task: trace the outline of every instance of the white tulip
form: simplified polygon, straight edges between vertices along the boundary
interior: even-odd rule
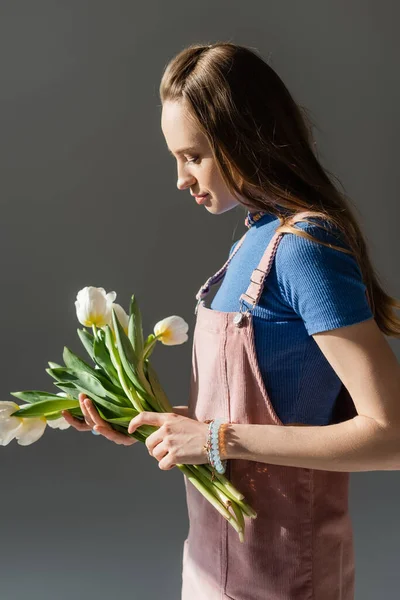
[[[111,307],[115,312],[118,319],[126,334],[127,335],[128,335],[128,331],[129,317],[122,306],[118,305],[120,304],[113,303]],[[110,325],[113,330],[112,324],[112,320],[111,319]]]
[[[5,401],[0,403],[0,445],[7,446],[15,437],[18,441],[19,445],[28,445],[38,440],[43,434],[46,427],[46,419],[43,417],[28,417],[24,418],[10,415],[20,409],[20,406],[13,402]]]
[[[106,294],[104,288],[98,288],[91,286],[87,286],[79,291],[75,302],[77,317],[80,323],[86,327],[90,327],[94,325],[98,327],[102,327],[110,323],[112,314],[111,309],[113,303],[117,295],[115,291],[110,292]]]
[[[180,316],[170,316],[158,322],[154,327],[154,334],[164,345],[177,345],[186,342],[188,339],[187,331],[189,326]]]

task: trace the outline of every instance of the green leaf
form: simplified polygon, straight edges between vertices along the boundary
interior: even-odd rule
[[[79,387],[79,391],[87,395],[93,402],[99,411],[99,406],[101,406],[110,412],[110,416],[130,416],[133,409],[130,407],[117,405],[110,401],[109,399],[99,396],[95,393],[86,389]],[[63,387],[59,384],[55,384],[60,388]],[[134,412],[137,414],[137,411]]]
[[[11,392],[13,396],[28,403],[33,403],[40,402],[44,400],[59,400],[61,397],[51,393],[33,390],[29,390],[31,391]]]
[[[76,388],[74,384],[66,382],[62,383],[53,382],[56,387],[57,387],[66,393],[73,398],[77,400],[79,400],[79,395],[80,391]]]
[[[81,341],[87,352],[93,361],[94,363],[95,361],[94,351],[93,348],[94,340],[94,336],[85,329],[78,329],[77,332],[79,336]]]
[[[123,397],[123,390],[118,379],[116,385],[103,375],[100,369],[96,370],[86,363],[66,347],[64,347],[63,359],[67,367],[77,373],[85,372],[96,378],[110,394]]]
[[[109,423],[114,424],[121,424],[121,425],[125,424],[129,424],[131,420],[132,419],[139,414],[138,412],[133,409],[132,417],[121,417],[111,418],[107,420]]]
[[[138,304],[136,300],[135,295],[131,295],[131,300],[129,312],[128,337],[131,343],[135,353],[138,358],[142,357],[143,352],[144,342],[143,337],[142,320],[140,310]]]
[[[51,369],[52,368],[62,368],[62,365],[60,365],[57,363],[56,363],[49,361],[48,363]]]
[[[136,410],[141,411],[152,411],[152,404],[149,402],[147,393],[141,389],[137,389],[131,379],[127,376],[123,367],[120,355],[114,341],[114,335],[109,325],[105,326],[106,345],[114,366],[117,370],[118,376],[125,393],[129,400]]]
[[[86,372],[92,375],[97,375],[96,370],[89,365],[83,360],[73,353],[69,348],[65,346],[63,352],[63,359],[66,367],[70,369],[81,370]]]
[[[136,389],[127,376],[123,368],[119,354],[114,342],[114,337],[111,329],[108,325],[105,327],[106,341],[106,345],[114,366],[118,374],[119,379],[124,390],[131,403],[137,411],[147,410],[140,398]]]
[[[138,372],[139,362],[134,351],[131,343],[118,319],[114,309],[112,309],[112,317],[114,329],[117,341],[117,346],[119,355],[124,371],[129,378],[139,391],[143,393],[145,397],[148,395],[152,398],[152,391],[146,379],[141,380]]]
[[[94,332],[93,341],[93,354],[92,358],[95,363],[95,369],[100,371],[102,375],[112,382],[116,387],[120,388],[121,386],[119,379],[109,375],[110,373],[99,363],[96,350],[96,346],[103,345],[106,354],[103,358],[106,360],[101,362],[106,364],[108,358],[108,362],[113,366],[110,358],[107,354],[107,348],[105,344],[105,334],[104,330],[93,325],[92,327]],[[111,375],[115,374],[111,370]]]
[[[47,421],[50,421],[55,420],[63,416],[60,410],[56,412],[52,413],[47,413],[46,416]]]
[[[76,375],[71,374],[66,367],[58,367],[56,368],[46,369],[46,372],[52,377],[56,380],[61,383],[75,382],[77,378]]]
[[[106,400],[102,398],[91,398],[96,406],[97,410],[101,411],[101,407],[105,408],[110,414],[99,414],[106,420],[107,420],[116,416],[123,417],[131,419],[132,418],[132,408],[117,406]],[[134,411],[134,417],[137,413],[137,411]]]
[[[46,416],[47,413],[51,413],[62,410],[66,410],[77,407],[77,401],[73,399],[62,398],[57,400],[45,400],[28,405],[24,408],[22,408],[13,413],[9,416],[29,417],[40,416]]]
[[[112,424],[113,429],[120,432],[129,437],[132,437],[143,443],[144,443],[146,439],[148,436],[144,434],[138,429],[130,435],[127,431],[127,428],[121,425],[117,424]]]
[[[113,364],[106,346],[105,341],[105,335],[104,338],[95,340],[93,348],[94,350],[95,361],[100,365],[107,374],[110,379],[115,386],[122,389],[121,386],[121,382],[119,381],[118,374]]]
[[[94,370],[95,376],[83,370],[78,371],[74,369],[66,368],[62,368],[60,369],[50,369],[46,371],[60,383],[73,383],[77,389],[91,397],[91,393],[101,397],[108,397],[114,401],[117,405],[124,406],[128,406],[129,402],[127,398],[123,397],[114,391],[115,389],[113,385],[104,379]]]

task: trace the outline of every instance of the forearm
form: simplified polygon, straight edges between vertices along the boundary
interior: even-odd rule
[[[312,426],[306,427],[247,424],[232,424],[226,428],[226,454],[220,458],[243,459],[278,465],[299,467],[333,471],[344,471],[351,472],[385,470],[400,470],[400,429],[385,428],[372,419],[359,415],[352,419],[338,424],[323,426]]]

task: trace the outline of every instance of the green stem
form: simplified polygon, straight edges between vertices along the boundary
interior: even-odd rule
[[[238,532],[241,543],[244,539],[244,520],[242,512],[246,505],[240,499],[239,501],[229,496],[224,487],[220,482],[211,480],[211,476],[206,475],[206,469],[200,470],[200,465],[193,465],[177,464],[176,466],[186,475],[188,479],[198,490],[220,513],[234,528]],[[132,434],[127,433],[127,428],[113,424],[113,428],[124,433],[130,437],[134,437],[145,444],[147,437],[153,433],[159,427],[142,425]],[[228,509],[230,505],[235,514],[230,513]]]
[[[230,498],[214,484],[211,487],[213,493],[218,497],[228,510],[231,507],[235,514],[238,526],[238,531],[239,535],[244,533],[245,523],[242,510],[235,501]],[[196,465],[189,466],[194,474],[197,474],[206,486],[210,487],[210,481],[203,474],[199,469],[195,469]]]
[[[242,544],[244,541],[245,523],[242,510],[239,507],[234,501],[231,505],[232,509],[234,512],[236,516],[241,531],[237,532],[239,533],[239,539]]]
[[[220,473],[215,472],[214,480],[212,480],[212,474],[209,467],[206,465],[194,465],[197,470],[202,472],[203,476],[213,483],[213,485],[219,489],[229,498],[238,505],[245,514],[251,518],[256,518],[257,514],[251,506],[243,500],[244,498],[243,494],[238,491],[225,476],[221,476],[226,483],[222,483],[220,480]]]
[[[176,465],[187,477],[188,479],[198,490],[218,511],[234,528],[240,534],[241,529],[236,519],[225,507],[215,495],[211,493],[208,487],[204,485],[202,481],[200,481],[197,475],[193,473],[191,469],[186,465]]]
[[[142,357],[143,364],[148,357],[149,357],[153,350],[155,345],[160,337],[163,335],[161,334],[157,335],[159,336],[154,336],[152,340],[146,345],[145,345]]]

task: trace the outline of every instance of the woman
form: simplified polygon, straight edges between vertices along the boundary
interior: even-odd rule
[[[309,122],[277,74],[253,50],[230,43],[218,43],[207,46],[193,45],[183,50],[167,65],[161,82],[162,128],[169,150],[177,161],[179,190],[188,190],[210,214],[221,214],[241,204],[246,210],[246,233],[232,248],[226,264],[201,287],[197,296],[191,387],[188,407],[175,407],[173,414],[141,413],[130,422],[129,433],[145,423],[160,426],[145,442],[150,453],[164,470],[181,463],[207,464],[206,445],[209,419],[223,418],[228,424],[221,460],[228,459],[226,473],[257,512],[257,519],[246,519],[245,543],[240,543],[236,532],[185,478],[190,527],[184,546],[182,600],[229,598],[237,600],[354,599],[354,568],[353,539],[348,507],[349,471],[400,469],[400,368],[384,336],[400,337],[400,322],[395,313],[400,303],[384,291],[371,264],[363,234],[345,196],[338,191],[315,155]],[[136,441],[113,430],[99,416],[88,398],[80,395],[86,426],[65,415],[68,421],[82,431],[94,428],[114,442],[129,445]],[[212,285],[224,279],[209,308],[203,300]]]

